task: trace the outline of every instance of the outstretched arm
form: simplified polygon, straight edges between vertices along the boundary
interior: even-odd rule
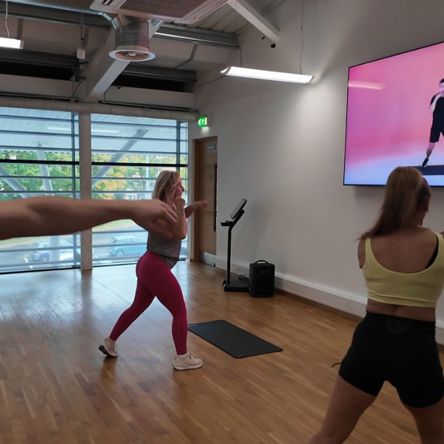
[[[0,239],[29,236],[66,234],[87,229],[110,221],[122,219],[131,219],[143,228],[148,230],[153,229],[161,232],[167,236],[171,236],[170,229],[170,224],[175,224],[177,217],[174,211],[166,204],[158,200],[146,200],[142,201],[74,199],[53,197],[39,197],[27,199],[19,199],[0,203]]]
[[[207,206],[207,201],[201,200],[203,201],[197,201],[193,202],[188,206],[184,209],[185,213],[186,218],[187,218],[191,217],[194,212],[201,208],[206,208]]]

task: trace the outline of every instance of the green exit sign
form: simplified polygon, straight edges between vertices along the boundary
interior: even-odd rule
[[[202,128],[207,127],[208,127],[208,117],[206,116],[200,116],[198,119],[198,127]]]

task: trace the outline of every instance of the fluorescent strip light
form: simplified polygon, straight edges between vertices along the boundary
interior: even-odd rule
[[[221,71],[222,74],[229,76],[241,77],[255,79],[295,83],[301,83],[305,84],[310,82],[314,76],[310,75],[299,74],[271,71],[262,70],[230,66]]]
[[[22,40],[10,38],[0,37],[0,47],[10,48],[17,49],[22,49],[23,47],[23,42]]]

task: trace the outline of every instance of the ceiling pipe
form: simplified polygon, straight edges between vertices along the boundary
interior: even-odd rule
[[[84,25],[90,27],[114,27],[116,22],[114,16],[94,10],[51,3],[43,3],[39,1],[23,0],[8,0],[12,3],[9,9],[9,15],[15,17],[19,18],[57,23],[61,23],[78,26],[80,14],[84,14]],[[162,22],[158,20],[151,20],[151,23],[149,32],[156,37],[175,40],[220,47],[235,48],[239,47],[238,37],[234,34],[198,28],[192,28],[180,25]]]
[[[34,6],[60,10],[65,11],[94,15],[100,15],[106,18],[107,20],[112,21],[113,17],[109,14],[104,13],[87,8],[78,7],[59,2],[52,0],[51,2],[35,0],[9,0],[9,3],[13,3],[17,4]]]

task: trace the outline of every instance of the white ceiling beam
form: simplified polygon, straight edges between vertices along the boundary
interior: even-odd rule
[[[80,96],[83,100],[94,99],[103,95],[110,87],[117,78],[123,72],[130,62],[114,59],[109,56],[109,52],[115,49],[115,30],[111,30],[104,44],[100,47],[85,72],[86,84],[80,91]],[[151,20],[149,26],[149,37],[150,39],[162,24],[162,20]]]
[[[85,84],[81,86],[80,92],[80,96],[83,100],[94,99],[103,95],[127,66],[131,62],[127,61],[117,60],[110,57],[109,52],[115,48],[115,32],[113,29],[109,34],[104,44],[100,46],[96,53],[93,55],[92,59],[84,73],[85,80]]]
[[[280,34],[279,30],[275,27],[262,15],[255,9],[245,0],[228,0],[228,4],[236,11],[241,15],[274,43],[278,43],[280,39]]]
[[[149,19],[149,39],[151,40],[156,32],[158,31],[163,22],[162,20],[151,19],[150,21]]]

